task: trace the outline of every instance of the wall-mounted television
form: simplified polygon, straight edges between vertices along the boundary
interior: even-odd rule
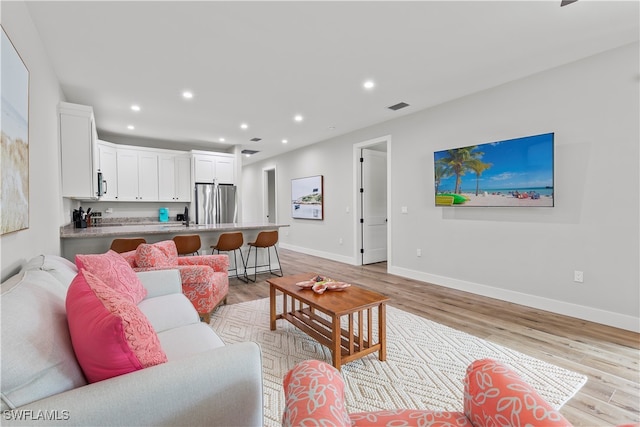
[[[543,134],[456,148],[434,152],[435,198],[435,206],[474,207],[554,207],[554,133]]]

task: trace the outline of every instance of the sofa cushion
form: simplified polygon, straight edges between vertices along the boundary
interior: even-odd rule
[[[0,298],[2,321],[1,346],[2,352],[1,377],[1,390],[2,410],[15,408],[37,400],[85,385],[86,381],[72,349],[65,308],[65,300],[68,284],[63,284],[47,271],[35,269],[24,271],[12,277],[1,285],[1,294]]]
[[[200,319],[191,302],[181,293],[179,294],[175,293],[146,299],[139,303],[138,307],[148,319],[156,332],[159,333],[166,330],[189,324],[199,323]]]
[[[183,326],[158,333],[159,339],[169,361],[173,362],[214,348],[223,347],[225,344],[214,332],[208,325],[202,322]]]
[[[95,382],[159,364],[167,361],[166,355],[162,349],[156,333],[146,317],[130,299],[102,282],[98,277],[83,269],[72,282],[67,293],[66,306],[70,332],[74,351],[85,375],[89,382]]]
[[[141,268],[156,267],[164,267],[162,268],[174,267],[178,265],[178,255],[175,243],[171,240],[150,244],[142,244],[137,247],[135,262],[136,266]]]
[[[124,295],[128,295],[130,300],[135,304],[139,303],[147,295],[147,291],[131,267],[122,256],[114,251],[110,250],[106,253],[102,254],[78,254],[75,258],[78,269],[85,269],[102,280],[101,281]]]

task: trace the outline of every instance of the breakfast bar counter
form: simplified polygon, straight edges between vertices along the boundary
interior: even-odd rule
[[[210,253],[210,246],[216,243],[220,234],[227,232],[243,232],[245,245],[254,239],[260,231],[277,229],[290,226],[286,224],[258,223],[235,223],[207,225],[190,224],[188,227],[179,222],[124,222],[120,223],[104,223],[98,226],[83,228],[74,228],[72,224],[60,228],[62,256],[73,261],[76,254],[101,253],[108,251],[113,238],[143,237],[149,243],[172,239],[175,235],[192,234],[199,234],[202,242],[200,254]]]

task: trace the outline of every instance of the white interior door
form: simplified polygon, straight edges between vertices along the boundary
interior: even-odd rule
[[[361,222],[362,230],[362,264],[370,264],[387,260],[387,153],[368,149],[362,149],[361,173],[362,181],[361,199],[362,203],[362,218]]]

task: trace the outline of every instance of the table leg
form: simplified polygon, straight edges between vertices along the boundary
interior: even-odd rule
[[[332,316],[332,350],[331,348],[332,355],[332,359],[333,365],[336,369],[341,370],[341,337],[340,316]]]
[[[274,286],[270,284],[270,330],[276,330],[276,290]]]
[[[379,327],[379,336],[378,340],[380,345],[379,356],[380,361],[386,361],[386,308],[384,303],[380,304],[378,309]]]

